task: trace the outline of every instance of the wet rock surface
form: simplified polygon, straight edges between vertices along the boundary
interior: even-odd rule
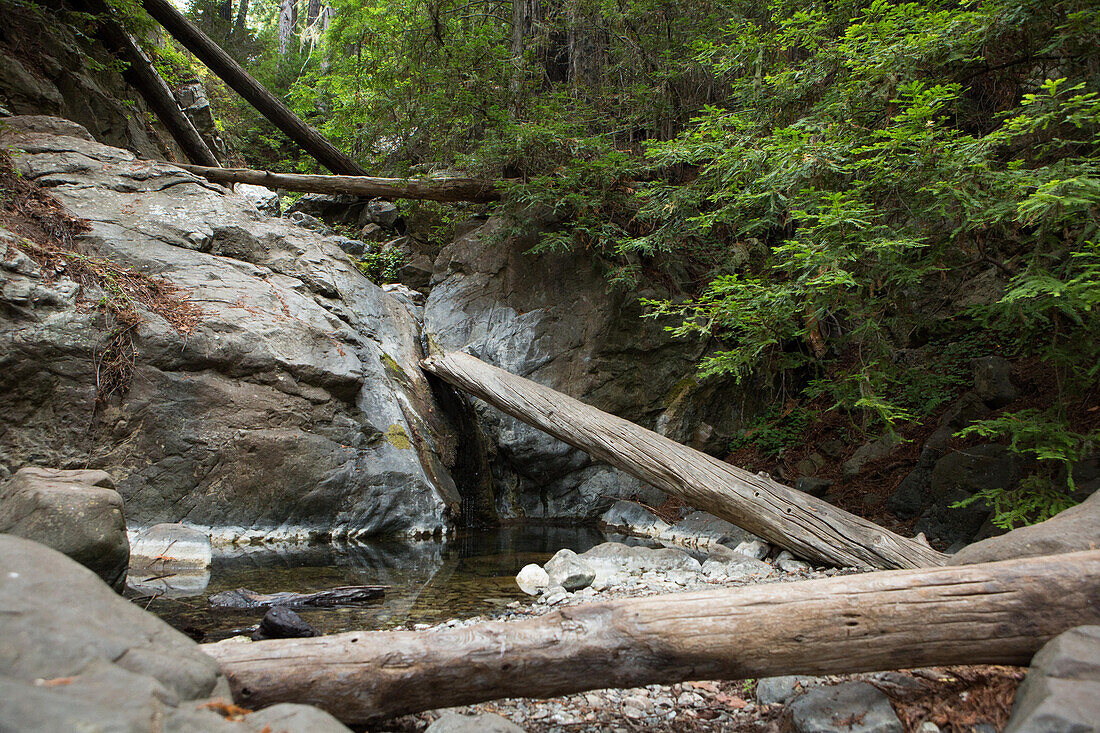
[[[449,512],[460,513],[461,502],[447,466],[456,440],[438,420],[439,409],[419,367],[420,327],[410,311],[359,273],[331,238],[261,215],[250,201],[168,164],[140,160],[127,151],[96,143],[65,122],[70,134],[36,132],[42,125],[8,117],[2,141],[17,148],[16,163],[24,176],[47,188],[70,212],[91,222],[77,244],[92,255],[180,286],[203,313],[192,333],[182,336],[162,319],[144,311],[133,340],[137,353],[127,398],[96,407],[96,360],[109,341],[93,288],[84,292],[68,279],[53,280],[9,243],[0,276],[3,309],[0,321],[0,452],[7,471],[29,464],[93,466],[115,473],[131,527],[178,521],[224,528],[217,540],[440,532]]]
[[[286,607],[276,606],[267,611],[256,630],[250,638],[254,641],[269,639],[306,638],[320,635],[313,627],[302,619],[298,614]]]

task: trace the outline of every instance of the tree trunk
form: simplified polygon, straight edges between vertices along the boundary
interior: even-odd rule
[[[294,34],[297,21],[297,0],[280,0],[280,7],[278,24],[279,40],[279,52],[280,56],[286,55],[289,47],[289,43]]]
[[[505,412],[700,509],[731,522],[801,556],[830,565],[882,568],[907,568],[942,565],[946,557],[918,541],[902,537],[808,495],[726,463],[539,384],[511,374],[466,354],[454,352],[434,355],[422,362],[423,368],[451,384],[469,392]]]
[[[239,4],[236,19],[231,30],[231,35],[236,36],[244,36],[247,30],[247,18],[249,6],[249,0],[239,0]]]
[[[1074,626],[1100,622],[1100,550],[958,567],[886,572],[572,606],[539,618],[419,632],[352,632],[316,638],[202,646],[220,662],[238,704],[251,708],[286,702],[314,704],[353,726],[392,716],[507,697],[548,697],[595,689],[703,679],[741,679],[792,674],[837,674],[938,665],[973,664],[1026,664],[1046,640]]]
[[[227,84],[251,104],[279,129],[327,168],[335,173],[347,175],[364,175],[363,169],[292,112],[282,101],[271,94],[223,50],[179,13],[169,0],[142,0],[143,6],[153,18],[163,25],[173,37],[187,48]]]
[[[188,158],[193,162],[204,166],[219,167],[220,163],[187,116],[179,107],[171,89],[130,34],[112,18],[110,8],[101,0],[88,0],[84,6],[104,18],[100,25],[101,36],[106,43],[129,64],[122,76],[134,87],[165,126]]]
[[[500,199],[499,187],[492,181],[463,178],[414,179],[272,173],[258,170],[214,168],[191,165],[181,165],[185,169],[217,183],[243,183],[283,189],[290,191],[313,193],[346,194],[373,197],[402,198],[454,202],[461,201],[484,202]]]

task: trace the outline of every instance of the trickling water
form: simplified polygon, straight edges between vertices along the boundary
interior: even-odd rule
[[[567,548],[581,552],[610,538],[597,530],[577,527],[521,526],[488,530],[466,531],[445,542],[379,542],[366,544],[248,548],[235,555],[216,558],[206,586],[149,599],[151,591],[174,579],[155,580],[157,574],[131,571],[131,583],[139,582],[127,592],[139,603],[182,630],[205,641],[215,641],[241,633],[261,619],[263,610],[244,611],[210,608],[208,596],[241,586],[260,593],[317,591],[337,586],[382,584],[390,586],[383,600],[357,607],[297,611],[303,618],[324,634],[357,629],[389,629],[415,623],[430,623],[491,613],[514,600],[526,598],[513,581],[517,572],[528,563],[544,563],[556,550]]]

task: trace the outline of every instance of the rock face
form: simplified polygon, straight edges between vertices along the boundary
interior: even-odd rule
[[[981,500],[964,508],[952,508],[951,504],[967,498],[984,489],[1000,487],[1010,489],[1018,484],[1023,474],[1023,465],[1020,458],[1001,445],[979,445],[949,453],[935,463],[931,475],[931,496],[933,503],[923,512],[914,529],[948,544],[972,541],[990,514],[989,508]]]
[[[142,99],[125,81],[116,68],[115,60],[99,45],[77,37],[69,23],[55,22],[43,5],[23,6],[8,2],[4,7],[4,22],[0,26],[0,105],[14,115],[53,115],[75,121],[87,129],[97,141],[137,151],[146,157],[163,157],[168,153],[177,160],[185,159],[168,133],[157,122]]]
[[[36,541],[60,551],[93,571],[112,587],[121,588],[125,581],[129,555],[122,501],[109,475],[100,470],[60,470],[25,466],[0,488],[0,532]]]
[[[554,223],[531,213],[522,233],[510,233],[506,222],[496,217],[443,249],[435,262],[432,286],[425,308],[425,331],[447,350],[464,350],[488,362],[696,447],[724,448],[750,408],[742,392],[719,380],[701,384],[696,381],[698,346],[673,339],[655,319],[642,319],[638,295],[611,292],[596,260],[586,253],[530,254],[539,232],[552,227]],[[661,495],[637,481],[480,402],[475,402],[476,423],[495,450],[490,459],[495,484],[488,499],[501,517],[556,518],[597,518],[616,499],[636,494],[647,503],[660,503]],[[659,292],[641,294],[660,298]]]
[[[182,288],[203,313],[192,333],[183,336],[158,316],[146,312],[133,337],[137,353],[129,393],[96,408],[96,356],[108,345],[103,315],[93,307],[99,295],[64,278],[52,280],[9,239],[0,274],[0,459],[10,471],[29,464],[106,468],[116,477],[131,526],[178,521],[221,528],[215,538],[437,533],[462,504],[447,467],[454,464],[456,438],[438,418],[440,410],[420,369],[419,325],[407,309],[354,269],[332,239],[262,215],[246,200],[168,164],[148,162],[81,136],[23,132],[20,118],[9,118],[2,141],[26,152],[16,156],[21,174],[48,188],[67,209],[91,223],[77,244],[94,257],[165,279]]]
[[[1033,657],[1027,677],[1018,690],[1010,719],[1004,733],[1087,733],[1100,729],[1100,626],[1081,626],[1063,633],[1048,642]]]
[[[951,557],[948,564],[957,565],[999,561],[1015,558],[1056,554],[1100,548],[1100,492],[1096,492],[1080,504],[1070,508],[1043,522],[1013,530],[1003,535],[986,539],[963,548]]]

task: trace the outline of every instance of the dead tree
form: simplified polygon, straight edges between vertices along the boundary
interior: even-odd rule
[[[258,170],[215,168],[183,164],[182,167],[213,182],[226,184],[243,183],[308,193],[350,194],[359,196],[416,199],[450,202],[466,201],[484,202],[500,199],[501,193],[496,182],[460,177],[418,179],[296,174],[284,174]]]
[[[237,703],[250,708],[291,701],[319,706],[349,724],[360,725],[391,716],[506,697],[548,697],[607,687],[627,687],[701,679],[741,679],[793,674],[823,675],[953,664],[1026,664],[1045,641],[1071,627],[1100,622],[1100,550],[949,568],[880,572],[792,583],[782,583],[580,605],[533,619],[418,632],[351,632],[315,638],[203,646],[222,665]]]
[[[945,556],[920,542],[900,536],[816,498],[724,462],[551,389],[488,364],[468,354],[453,352],[432,356],[421,363],[424,369],[515,417],[692,505],[733,523],[803,557],[831,565],[883,568],[913,568],[945,564]]]
[[[366,171],[290,110],[284,102],[270,93],[221,48],[191,23],[167,0],[142,0],[143,6],[172,36],[189,50],[230,87],[251,104],[275,126],[332,172],[344,175],[364,175]]]

